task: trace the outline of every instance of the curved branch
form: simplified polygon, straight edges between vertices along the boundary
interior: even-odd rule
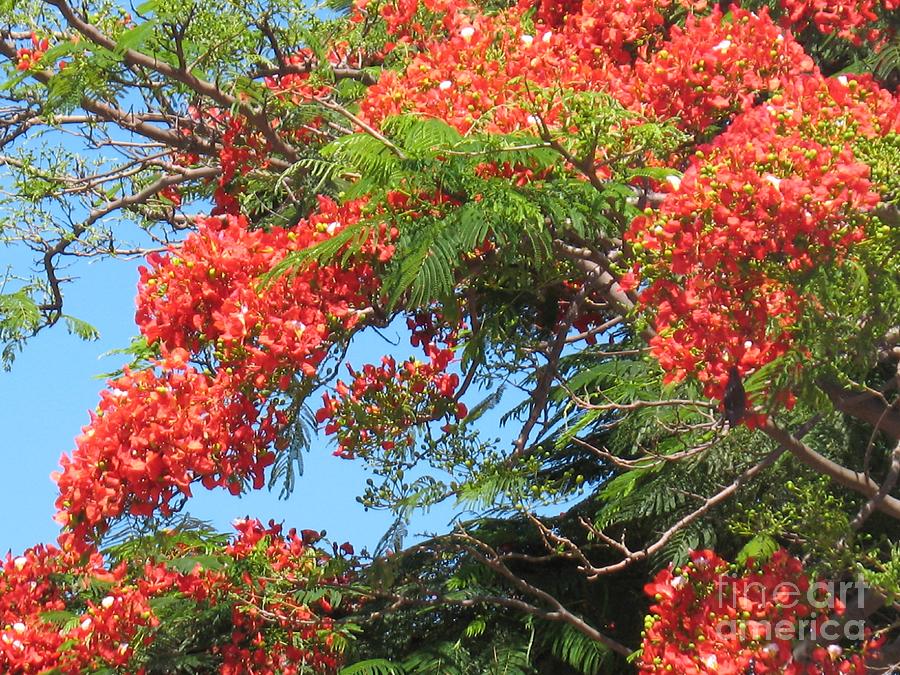
[[[764,425],[760,427],[761,431],[785,447],[799,460],[816,471],[831,478],[840,484],[871,499],[880,493],[881,486],[863,473],[854,471],[836,463],[813,450],[786,430],[781,429],[770,418]],[[896,519],[900,519],[900,499],[885,495],[881,498],[873,502],[878,510]]]
[[[888,404],[876,394],[867,392],[856,392],[845,388],[833,380],[822,378],[816,383],[824,391],[836,409],[848,415],[866,422],[896,440],[900,440],[900,411]]]
[[[863,506],[850,524],[853,530],[858,530],[878,507],[895,487],[900,476],[900,442],[895,447],[891,455],[891,462],[888,473],[876,494],[870,498],[868,502]]]
[[[551,594],[530,584],[512,572],[503,562],[500,556],[490,546],[461,530],[452,536],[462,543],[464,549],[477,560],[503,577],[519,590],[540,600],[552,608],[550,612],[543,613],[543,618],[560,621],[568,624],[583,634],[608,648],[612,651],[626,657],[632,655],[632,650],[610,637],[602,633],[566,608]]]
[[[213,142],[194,136],[185,136],[173,130],[151,124],[139,113],[129,112],[109,104],[86,97],[83,97],[78,104],[82,109],[97,116],[98,120],[117,125],[128,131],[170,147],[207,156],[218,156],[218,150]],[[0,40],[0,54],[12,61],[16,59],[16,48],[5,40]],[[42,84],[47,85],[53,74],[47,71],[34,71],[29,75]],[[73,123],[80,123],[79,118],[75,117]],[[33,122],[27,126],[34,126]]]
[[[70,233],[44,252],[42,262],[50,287],[52,302],[39,307],[43,311],[51,314],[47,324],[52,325],[59,320],[63,305],[63,297],[61,287],[61,281],[56,273],[55,258],[64,253],[71,244],[101,218],[117,210],[130,208],[142,204],[167,187],[190,180],[213,177],[220,172],[220,167],[204,167],[196,169],[185,170],[180,173],[163,177],[139,191],[109,202],[102,207],[92,210],[84,221],[75,225]]]
[[[294,162],[299,156],[298,150],[286,142],[278,135],[265,113],[224,92],[212,83],[202,79],[189,72],[132,49],[127,49],[122,52],[124,61],[130,65],[143,67],[183,84],[199,94],[205,96],[227,108],[233,108],[250,121],[264,136],[274,150]],[[57,8],[71,27],[93,43],[112,51],[117,51],[117,43],[105,35],[94,26],[81,18],[65,0],[45,0],[45,3]]]
[[[585,569],[589,579],[617,572],[648,558],[664,548],[676,533],[734,495],[743,485],[753,479],[776,462],[789,448],[782,445],[758,462],[737,476],[731,484],[705,500],[701,506],[683,517],[669,528],[652,544],[636,551],[632,551],[619,542],[615,542],[615,547],[626,555],[622,561],[602,567],[590,567]],[[610,544],[609,537],[585,521],[581,524],[588,527],[590,533]]]

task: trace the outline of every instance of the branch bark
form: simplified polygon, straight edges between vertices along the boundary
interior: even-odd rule
[[[884,400],[876,395],[868,392],[854,392],[843,387],[835,381],[824,378],[820,378],[816,384],[826,393],[836,409],[848,415],[866,422],[872,425],[895,440],[900,440],[900,411],[894,407],[886,404]]]
[[[764,433],[788,449],[793,456],[819,473],[828,476],[840,484],[871,499],[880,493],[881,486],[863,473],[857,472],[838,464],[818,453],[798,439],[789,432],[776,425],[770,418],[760,429]],[[886,495],[873,502],[878,510],[896,519],[900,519],[900,499]]]
[[[185,85],[198,94],[205,96],[226,108],[233,108],[250,121],[263,135],[271,146],[272,150],[281,154],[292,162],[298,158],[299,152],[278,135],[264,111],[253,107],[228,94],[212,83],[202,79],[189,72],[132,49],[127,49],[122,52],[123,58],[129,65],[143,67]],[[46,4],[55,7],[63,16],[70,27],[95,44],[113,51],[117,50],[117,43],[105,35],[93,25],[81,18],[65,0],[45,0]]]

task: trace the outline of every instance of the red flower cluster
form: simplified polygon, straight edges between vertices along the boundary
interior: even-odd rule
[[[98,530],[102,531],[107,521],[123,514],[150,515],[157,511],[170,514],[170,502],[178,495],[190,496],[192,483],[200,479],[205,487],[226,486],[235,494],[242,489],[244,480],[250,479],[254,488],[263,487],[265,468],[275,460],[269,449],[282,418],[272,407],[261,413],[254,400],[241,393],[242,381],[224,370],[211,377],[186,364],[187,352],[177,349],[154,370],[131,372],[111,381],[90,421],[76,441],[76,449],[71,457],[61,457],[62,471],[52,476],[59,486],[56,520],[75,533],[74,544],[90,541]]]
[[[454,21],[446,38],[433,39],[411,60],[404,73],[386,72],[360,105],[366,119],[375,125],[391,115],[412,112],[437,117],[464,131],[471,129],[505,132],[537,127],[538,118],[552,127],[560,118],[560,104],[552,91],[606,91],[632,110],[664,119],[677,118],[685,129],[698,131],[751,106],[757,97],[778,89],[785,80],[815,69],[812,61],[797,42],[772,21],[765,10],[757,14],[734,8],[727,19],[718,8],[702,20],[690,15],[684,28],[672,27],[671,38],[665,39],[663,10],[673,3],[648,1],[639,3],[593,0],[581,3],[540,8],[531,34],[526,30],[525,11],[531,8],[528,3],[495,15],[464,13],[465,20]],[[660,36],[650,55],[652,36]]]
[[[26,71],[36,66],[43,56],[45,52],[49,49],[49,40],[38,38],[36,34],[32,32],[31,37],[32,48],[21,48],[16,51],[16,68],[21,71]]]
[[[866,214],[879,202],[868,178],[870,168],[856,160],[851,148],[842,142],[846,134],[861,139],[896,129],[898,103],[869,83],[843,83],[814,76],[795,79],[769,102],[742,115],[710,145],[701,147],[659,211],[635,219],[628,237],[645,262],[641,272],[652,281],[641,296],[642,305],[654,308],[657,335],[652,341],[652,350],[672,382],[693,373],[705,384],[708,397],[721,397],[732,364],[743,374],[773,360],[792,346],[791,328],[806,305],[800,276],[815,265],[839,263],[865,235],[868,218]]]
[[[282,276],[261,290],[259,278],[288,254],[321,242],[360,218],[361,203],[341,205],[322,197],[319,211],[290,230],[249,231],[245,219],[233,217],[204,219],[197,232],[167,255],[152,255],[141,272],[136,320],[149,343],[158,342],[165,357],[152,369],[123,375],[111,382],[71,458],[62,457],[62,471],[53,476],[60,488],[57,519],[77,534],[76,541],[89,541],[109,520],[123,514],[149,515],[158,510],[167,514],[176,495],[190,496],[192,482],[200,481],[207,489],[223,485],[237,494],[247,481],[255,488],[263,487],[265,470],[275,459],[270,449],[286,419],[270,398],[272,391],[288,389],[297,375],[311,377],[326,354],[329,341],[351,329],[379,286],[373,265],[390,257],[393,247],[379,242],[391,233],[373,237],[363,248],[358,264],[347,266],[309,267],[299,274]],[[215,372],[202,372],[186,362],[203,350],[216,360]]]
[[[242,675],[249,671],[261,675],[295,675],[310,667],[316,672],[334,672],[340,662],[334,639],[339,630],[330,615],[333,609],[327,592],[312,607],[297,600],[297,590],[323,583],[338,587],[350,581],[346,574],[327,577],[324,572],[328,557],[309,545],[315,537],[302,536],[292,529],[284,537],[281,526],[271,523],[267,529],[257,520],[244,519],[234,522],[240,536],[224,550],[227,555],[245,564],[238,584],[233,578],[227,586],[217,589],[222,598],[227,590],[240,598],[232,612],[233,630],[230,642],[219,647],[223,662],[220,672],[224,675]]]
[[[390,450],[397,446],[413,447],[414,438],[410,431],[414,426],[444,418],[462,419],[468,413],[465,405],[457,401],[455,394],[460,383],[458,374],[446,372],[453,360],[454,335],[446,336],[441,340],[447,346],[437,347],[430,321],[418,327],[414,318],[408,323],[413,330],[412,343],[421,345],[429,359],[427,364],[412,357],[398,365],[392,357],[384,357],[380,366],[366,364],[360,372],[347,365],[353,381],[348,385],[341,381],[336,384],[337,397],[325,392],[322,406],[316,416],[318,423],[326,423],[325,434],[337,434],[338,448],[334,454],[347,459],[368,455],[377,449]]]
[[[646,55],[655,42],[664,37],[668,22],[666,15],[675,9],[686,9],[692,13],[707,10],[709,3],[704,0],[570,0],[566,2],[555,2],[548,0],[540,0],[535,15],[536,21],[554,29],[562,28],[580,50],[604,49],[618,63],[631,63],[636,54]],[[518,9],[529,10],[535,4],[532,0],[520,0]]]
[[[831,586],[824,583],[811,584],[800,561],[782,549],[763,565],[750,565],[743,569],[731,567],[711,551],[695,551],[684,568],[662,570],[644,590],[653,598],[652,615],[647,617],[639,667],[642,673],[676,672],[682,675],[744,675],[753,667],[756,673],[779,673],[785,675],[831,675],[866,672],[862,653],[875,647],[867,631],[861,631],[866,640],[852,650],[835,644],[816,647],[807,659],[794,658],[795,641],[822,635],[831,636],[844,609],[844,599],[839,592],[829,593]]]
[[[390,35],[396,38],[399,44],[414,44],[421,47],[434,38],[435,34],[445,31],[451,33],[466,24],[468,15],[482,12],[467,1],[451,0],[396,0],[392,2],[386,2],[380,5],[379,12]],[[360,19],[370,4],[370,0],[358,0],[354,5],[354,12]]]
[[[351,329],[359,319],[358,309],[367,307],[378,285],[372,265],[363,261],[353,266],[309,266],[302,274],[282,276],[261,289],[260,277],[291,253],[311,247],[335,235],[361,218],[361,201],[340,205],[322,196],[317,212],[291,229],[250,230],[244,217],[208,218],[199,222],[199,229],[171,254],[148,256],[149,268],[142,268],[136,319],[143,335],[151,342],[159,339],[168,349],[183,347],[195,352],[208,345],[215,346],[219,361],[233,368],[240,367],[257,388],[264,388],[274,374],[298,371],[311,376],[325,355],[325,341],[333,333]],[[383,262],[391,256],[394,247],[373,238],[362,253],[368,259]]]
[[[764,8],[757,14],[735,7],[730,12],[730,19],[726,21],[718,8],[711,14],[701,19],[689,15],[684,27],[673,26],[670,38],[646,60],[638,60],[634,67],[632,85],[633,97],[631,106],[663,119],[678,118],[681,128],[695,132],[732,117],[735,113],[752,107],[757,97],[779,89],[786,80],[814,70],[814,64],[796,41],[773,22]]]
[[[802,29],[813,23],[819,31],[825,34],[836,34],[840,37],[858,45],[866,41],[876,41],[882,33],[870,25],[879,18],[876,12],[880,10],[886,13],[896,11],[900,6],[899,0],[858,0],[846,2],[832,2],[828,0],[781,0],[781,4],[786,13],[786,23],[797,29]]]
[[[263,527],[257,520],[238,521],[238,536],[221,552],[225,571],[210,571],[197,567],[189,572],[180,572],[160,560],[132,569],[123,563],[110,570],[94,550],[82,557],[50,547],[36,547],[17,557],[7,556],[0,577],[0,666],[3,672],[38,673],[55,669],[64,673],[92,672],[106,668],[127,668],[137,650],[151,647],[158,622],[150,601],[165,595],[180,595],[208,605],[232,605],[233,629],[229,640],[213,648],[222,657],[221,674],[251,673],[261,674],[300,673],[298,664],[303,663],[319,672],[332,672],[340,659],[332,644],[337,630],[330,616],[331,606],[325,599],[313,607],[296,602],[296,591],[327,581],[331,586],[346,583],[347,576],[326,576],[328,557],[310,546],[293,530],[283,537],[280,526]],[[143,672],[131,667],[128,672]]]
[[[551,125],[558,114],[558,102],[539,100],[536,91],[558,85],[574,91],[601,90],[621,79],[607,72],[615,66],[602,48],[586,47],[580,50],[569,35],[537,23],[533,32],[526,31],[521,10],[515,8],[496,15],[486,15],[473,10],[463,14],[464,20],[454,21],[446,38],[431,39],[422,51],[416,55],[403,73],[386,71],[377,84],[370,88],[361,104],[362,115],[369,123],[378,124],[391,115],[413,112],[439,118],[463,132],[475,127],[480,131],[508,132],[537,127],[539,116]]]
[[[83,562],[52,547],[39,546],[18,557],[7,556],[0,578],[0,622],[4,627],[0,634],[0,667],[5,672],[38,673],[56,669],[66,673],[98,670],[107,667],[121,667],[127,665],[133,653],[133,641],[139,630],[153,627],[157,622],[150,611],[146,596],[135,585],[123,584],[125,567],[107,571],[99,555],[91,555]],[[112,586],[102,599],[85,599],[78,608],[70,607],[72,590],[79,590],[80,583],[94,581]],[[44,615],[52,611],[65,618],[59,624]],[[72,624],[67,630],[63,623]]]
[[[99,555],[91,554],[84,563],[74,555],[63,553],[52,547],[38,546],[17,557],[7,556],[0,578],[0,623],[5,627],[0,633],[0,665],[4,672],[41,673],[55,668],[67,673],[126,666],[133,653],[133,642],[139,630],[151,628],[158,622],[150,611],[146,596],[136,585],[124,583],[125,567],[120,566],[113,570],[106,569]],[[77,607],[72,607],[72,593],[84,589],[79,587],[88,582],[110,586],[103,598],[87,598],[79,601]],[[55,611],[59,618],[46,615]]]

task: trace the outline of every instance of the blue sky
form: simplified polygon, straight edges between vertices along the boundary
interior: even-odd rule
[[[99,342],[82,342],[58,326],[34,338],[18,357],[10,373],[0,372],[0,452],[4,466],[0,483],[0,552],[21,550],[36,543],[54,540],[59,531],[52,519],[56,489],[48,475],[57,468],[60,454],[73,450],[75,437],[88,420],[88,410],[95,407],[104,382],[96,375],[114,370],[122,360],[101,355],[112,349],[126,346],[136,331],[133,319],[139,261],[105,260],[92,262],[80,261],[71,271],[78,279],[66,287],[66,312],[92,323],[102,332]],[[331,540],[349,540],[357,546],[374,546],[392,520],[386,513],[366,512],[354,499],[361,492],[367,476],[360,463],[334,458],[332,444],[320,437],[305,458],[305,470],[293,494],[286,501],[278,499],[277,491],[262,490],[237,499],[223,490],[209,492],[200,487],[188,507],[192,515],[212,522],[217,528],[228,531],[233,518],[249,515],[264,520],[271,518],[299,528],[326,529]],[[348,355],[353,363],[377,362],[388,350],[403,353],[410,349],[404,335],[399,347],[392,349],[381,337],[371,334],[363,336]],[[433,514],[416,521],[410,531],[441,530],[447,525],[448,510]],[[17,250],[0,248],[0,268],[9,264],[23,272],[30,260]]]

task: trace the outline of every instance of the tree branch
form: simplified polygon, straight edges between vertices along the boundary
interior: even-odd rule
[[[838,464],[816,452],[794,436],[789,432],[780,428],[769,418],[764,425],[760,427],[761,431],[786,448],[798,459],[820,473],[830,477],[838,483],[871,499],[879,493],[881,487],[863,473],[857,472]],[[900,500],[886,495],[874,504],[878,510],[896,519],[900,519]]]
[[[869,423],[895,440],[900,440],[900,411],[888,404],[876,394],[868,392],[856,392],[845,388],[832,379],[820,378],[817,382],[818,386],[826,393],[836,409],[848,415]]]
[[[224,107],[234,109],[249,120],[263,135],[274,150],[294,162],[299,156],[298,150],[279,137],[265,113],[224,92],[212,83],[198,77],[189,72],[132,49],[127,49],[122,52],[124,61],[131,65],[143,67],[183,84],[200,95],[207,97]],[[93,43],[112,51],[117,51],[116,42],[105,35],[94,26],[80,17],[65,0],[45,0],[45,3],[57,8],[71,27]]]

